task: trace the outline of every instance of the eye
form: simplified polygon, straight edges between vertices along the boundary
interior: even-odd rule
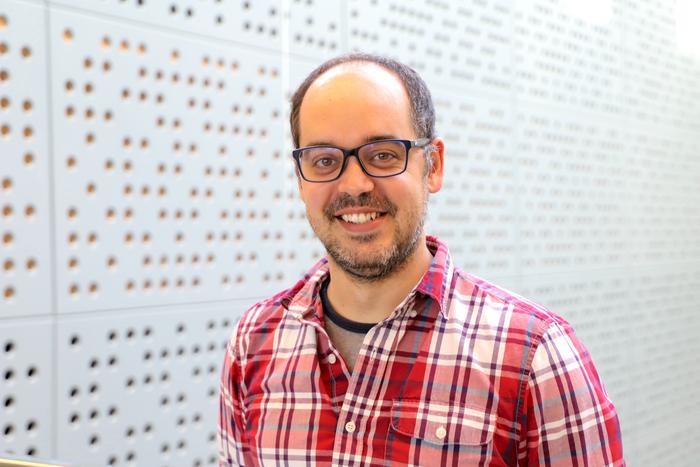
[[[326,168],[331,167],[338,162],[337,161],[336,159],[331,157],[318,157],[313,161],[313,165],[316,167],[321,168]]]
[[[386,151],[381,151],[383,152],[378,152],[376,153],[372,156],[373,160],[382,162],[385,161],[389,161],[397,158],[396,154]]]

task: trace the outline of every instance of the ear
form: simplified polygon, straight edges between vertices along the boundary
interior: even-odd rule
[[[432,159],[432,166],[428,176],[428,188],[430,193],[435,193],[441,190],[443,180],[444,170],[444,139],[437,137],[430,141],[434,148],[430,156]]]

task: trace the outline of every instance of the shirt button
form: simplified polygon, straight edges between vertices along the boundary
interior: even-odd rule
[[[442,440],[445,438],[447,433],[445,428],[442,426],[441,426],[436,430],[435,435],[438,438],[436,439]]]
[[[352,433],[355,431],[356,427],[354,423],[352,422],[347,422],[345,426],[345,428],[348,433]]]
[[[412,318],[414,318],[418,315],[417,314],[416,310],[412,310],[409,312],[409,316]]]
[[[330,354],[327,359],[328,359],[328,361],[331,365],[336,363],[337,361],[336,356],[334,354]]]

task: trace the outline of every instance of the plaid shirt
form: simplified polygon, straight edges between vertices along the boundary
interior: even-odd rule
[[[253,306],[240,320],[226,351],[221,386],[219,425],[220,465],[335,465],[342,466],[415,465],[426,466],[465,465],[494,466],[503,465],[624,466],[618,418],[587,351],[564,319],[536,304],[455,268],[445,244],[430,236],[427,243],[435,258],[420,283],[387,318],[372,328],[365,337],[352,375],[325,332],[319,288],[328,271],[326,259],[320,261],[292,288]]]

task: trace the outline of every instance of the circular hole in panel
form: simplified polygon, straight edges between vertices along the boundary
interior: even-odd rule
[[[125,387],[129,389],[131,389],[134,387],[135,383],[135,379],[132,377],[128,377],[125,382]]]
[[[72,40],[74,36],[72,30],[68,29],[65,29],[63,32],[63,39],[67,42],[73,41]]]

